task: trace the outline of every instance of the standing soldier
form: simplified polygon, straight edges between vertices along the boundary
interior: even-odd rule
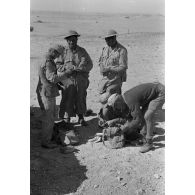
[[[39,104],[43,112],[42,131],[42,147],[49,148],[53,148],[58,146],[56,144],[51,142],[52,135],[53,131],[55,117],[56,111],[56,97],[60,95],[58,90],[57,83],[66,78],[66,72],[59,74],[57,74],[57,70],[56,65],[54,61],[57,57],[59,57],[61,50],[62,47],[59,45],[53,46],[55,47],[50,48],[46,56],[45,63],[42,64],[39,68],[39,79],[36,92],[37,92],[37,96]]]
[[[121,94],[121,91],[122,83],[126,81],[126,71],[128,67],[127,62],[128,64],[127,50],[126,48],[119,43],[118,43],[116,39],[117,33],[115,30],[109,30],[106,36],[104,36],[107,46],[103,48],[102,53],[99,60],[100,72],[103,77],[99,84],[100,102],[104,105],[111,94],[117,93]]]
[[[70,117],[74,117],[77,113],[79,119],[78,120],[79,124],[83,125],[81,126],[86,126],[87,124],[84,119],[84,115],[86,112],[86,105],[87,89],[89,85],[89,73],[93,66],[92,61],[89,55],[85,49],[77,45],[78,37],[80,36],[76,31],[70,30],[66,35],[64,39],[66,39],[68,45],[65,47],[63,59],[64,65],[64,69],[69,71],[68,78],[63,82],[64,86],[64,88],[62,91],[62,99],[60,104],[59,117],[63,119],[64,117],[66,122],[70,122]]]

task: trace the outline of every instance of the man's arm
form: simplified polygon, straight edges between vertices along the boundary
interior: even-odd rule
[[[47,86],[45,85],[49,85],[49,83],[44,72],[44,67],[43,66],[39,66],[38,70],[38,74],[41,80],[42,84],[43,82],[43,85]]]
[[[106,50],[105,46],[102,50],[102,52],[100,56],[98,66],[99,64],[100,69],[100,73],[102,74],[110,71],[110,67],[109,67],[105,65],[105,61],[103,61],[104,52],[106,51]]]
[[[142,113],[140,109],[139,105],[135,105],[130,108],[131,112],[131,116],[134,118],[131,120],[127,120],[125,124],[121,127],[121,129],[124,133],[127,132],[132,132],[134,131],[139,127],[140,123],[144,120],[143,117]]]
[[[91,68],[92,70],[93,65],[92,61],[89,55],[84,48],[83,50],[82,48],[82,55],[80,63],[79,63],[78,67],[75,68],[75,71],[90,72]]]
[[[120,118],[116,118],[111,120],[110,120],[106,122],[107,125],[111,127],[112,126],[116,126],[114,125],[119,124],[124,125],[126,121],[126,119]]]

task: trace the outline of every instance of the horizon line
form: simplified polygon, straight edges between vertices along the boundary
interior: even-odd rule
[[[157,15],[164,16],[166,15],[161,13],[157,13],[141,12],[108,12],[110,13],[106,12],[102,12],[96,11],[97,12],[88,11],[82,12],[84,11],[68,11],[62,10],[64,11],[52,10],[44,10],[34,9],[30,9],[30,11],[35,11],[50,12],[58,12],[67,13],[71,13],[75,14],[75,13],[90,14],[109,14],[107,15],[112,14],[124,14],[139,15]]]

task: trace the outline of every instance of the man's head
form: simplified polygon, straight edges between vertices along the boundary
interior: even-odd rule
[[[117,43],[116,36],[119,34],[114,30],[109,30],[105,36],[104,37],[106,42],[109,47],[115,47]]]
[[[65,47],[61,45],[58,44],[54,46],[54,49],[58,51],[57,52],[61,55],[64,53]]]
[[[60,53],[59,52],[56,48],[55,46],[50,48],[49,48],[47,56],[49,56],[49,58],[55,59],[59,57]]]
[[[80,36],[76,31],[72,30],[70,30],[70,32],[69,30],[64,38],[64,40],[65,38],[67,42],[70,49],[75,49],[77,45],[78,37]]]
[[[114,94],[113,94],[108,98],[107,105],[111,106],[113,109],[113,110],[123,112],[125,109],[126,108],[126,104],[122,96],[122,95],[116,93]]]

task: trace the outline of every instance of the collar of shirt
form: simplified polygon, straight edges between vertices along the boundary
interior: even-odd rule
[[[119,45],[117,41],[116,47],[113,49],[110,47],[109,46],[107,52],[108,50],[108,57],[111,56],[111,55],[119,50]]]
[[[71,50],[68,45],[67,49],[70,51],[72,51],[70,52],[74,54],[78,52],[79,47],[78,44],[74,50]]]

